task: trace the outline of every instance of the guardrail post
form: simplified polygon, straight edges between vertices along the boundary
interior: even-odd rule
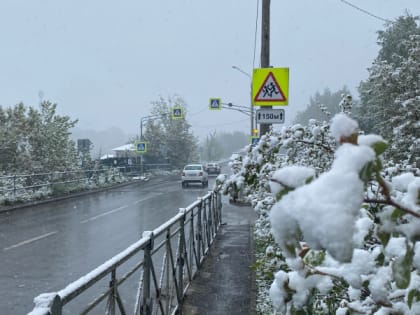
[[[215,211],[215,202],[214,198],[210,197],[208,201],[209,213],[208,217],[209,217],[210,228],[211,242],[213,242],[214,237],[215,239],[216,229],[216,215],[214,209]]]
[[[184,294],[184,287],[183,283],[184,275],[184,261],[185,229],[186,209],[184,208],[180,208],[179,213],[183,214],[183,217],[181,221],[180,219],[180,245],[177,259],[178,263],[178,279],[179,283],[178,285],[179,289],[178,294],[179,294],[178,299],[178,305],[182,305],[183,298]],[[182,315],[182,307],[180,307],[178,314]]]
[[[201,200],[201,201],[198,207],[197,226],[197,244],[198,260],[200,264],[201,262],[201,257],[202,249],[204,254],[204,247],[203,249],[204,243],[203,245],[202,226],[202,198],[197,198]]]
[[[60,296],[57,294],[54,298],[50,306],[51,314],[52,315],[62,315],[62,304]]]
[[[219,201],[218,194],[214,192],[212,192],[212,207],[214,226],[214,235],[217,233],[220,222],[219,209]]]
[[[206,243],[207,243],[206,247],[207,249],[210,248],[211,242],[211,232],[212,226],[211,213],[210,202],[209,202],[206,200],[203,201],[204,205],[204,213],[205,229]]]
[[[152,254],[151,254],[153,247],[154,243],[153,234],[151,231],[146,231],[143,233],[143,237],[149,237],[149,244],[145,247],[144,252],[144,277],[143,298],[140,315],[151,315],[152,313],[151,285],[151,274]]]
[[[188,274],[188,282],[191,282],[192,278],[192,276],[194,273],[194,261],[197,266],[198,264],[196,249],[197,243],[195,239],[195,227],[194,214],[194,210],[192,209],[189,216],[190,218],[188,219],[190,223],[189,222],[188,233],[188,244],[186,244],[187,248],[186,250],[187,254],[187,266],[189,263]]]
[[[109,298],[109,306],[108,311],[110,315],[115,315],[115,308],[116,290],[116,271],[117,270],[113,269],[111,275],[111,280],[109,284],[111,288],[111,290]]]
[[[37,314],[48,315],[62,315],[62,304],[61,297],[56,293],[44,293],[34,298],[35,307],[29,314],[33,315]]]
[[[162,292],[166,298],[166,313],[164,314],[169,314],[171,297],[170,296],[170,276],[174,274],[171,273],[172,269],[171,260],[172,251],[170,241],[171,243],[171,232],[170,228],[169,228],[166,233],[166,252],[165,254],[166,258],[164,263],[165,263],[166,274],[165,279],[166,277],[166,288],[165,292]]]
[[[216,209],[218,216],[218,225],[220,226],[222,223],[222,199],[221,194],[218,190],[218,192],[214,192],[214,193],[216,197]]]
[[[213,241],[213,214],[211,210],[211,205],[212,203],[210,199],[208,199],[205,206],[207,209],[206,208],[207,214],[206,218],[207,222],[207,247],[210,248],[211,244]]]
[[[13,194],[15,198],[16,195],[16,175],[14,175],[13,178]]]

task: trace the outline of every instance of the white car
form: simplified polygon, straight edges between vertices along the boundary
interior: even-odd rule
[[[189,164],[184,167],[184,168],[181,175],[181,180],[182,186],[183,188],[187,187],[189,183],[199,183],[204,187],[208,187],[208,175],[204,168],[202,164]]]

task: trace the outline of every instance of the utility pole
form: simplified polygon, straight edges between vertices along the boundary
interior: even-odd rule
[[[261,42],[261,68],[266,68],[270,67],[270,0],[262,0],[262,19]],[[269,132],[271,124],[260,124],[260,136],[264,135],[265,133]],[[272,108],[272,106],[264,106],[264,108]]]

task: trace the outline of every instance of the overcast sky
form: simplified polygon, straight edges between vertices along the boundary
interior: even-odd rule
[[[254,40],[256,28],[257,0],[156,0],[152,1],[132,0],[117,1],[101,0],[0,0],[0,106],[7,107],[21,102],[29,106],[37,106],[41,97],[58,104],[58,113],[79,120],[78,127],[99,130],[115,126],[130,134],[139,134],[140,117],[150,115],[151,102],[163,97],[178,95],[186,100],[189,120],[196,135],[202,137],[213,131],[249,131],[249,118],[241,113],[227,110],[217,111],[208,110],[209,97],[221,97],[222,102],[250,106],[250,78],[231,67],[236,66],[249,74],[260,65],[260,51],[261,7],[259,12],[256,46]],[[376,30],[384,29],[384,22],[347,5],[341,0],[271,0],[271,39],[270,62],[273,67],[290,67],[289,105],[286,109],[286,123],[290,122],[297,110],[304,109],[311,95],[328,87],[334,92],[346,84],[354,93],[360,81],[367,78],[367,71],[378,51]],[[393,19],[403,14],[407,8],[412,15],[420,15],[420,0],[350,0],[351,3],[384,19]]]

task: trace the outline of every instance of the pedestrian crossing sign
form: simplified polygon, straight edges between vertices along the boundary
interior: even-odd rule
[[[184,118],[184,110],[183,108],[179,106],[176,106],[172,108],[171,115],[171,119],[174,120],[179,120]]]
[[[255,146],[259,143],[260,137],[256,136],[251,136],[251,145],[254,146]]]
[[[222,103],[220,98],[210,98],[209,103],[209,109],[212,110],[221,110],[222,108]]]
[[[135,149],[137,153],[146,153],[147,151],[147,142],[141,141],[139,141],[135,143]]]
[[[289,73],[289,68],[261,68],[257,69],[254,69],[253,75],[252,98],[254,106],[269,106],[288,105],[288,95]]]

